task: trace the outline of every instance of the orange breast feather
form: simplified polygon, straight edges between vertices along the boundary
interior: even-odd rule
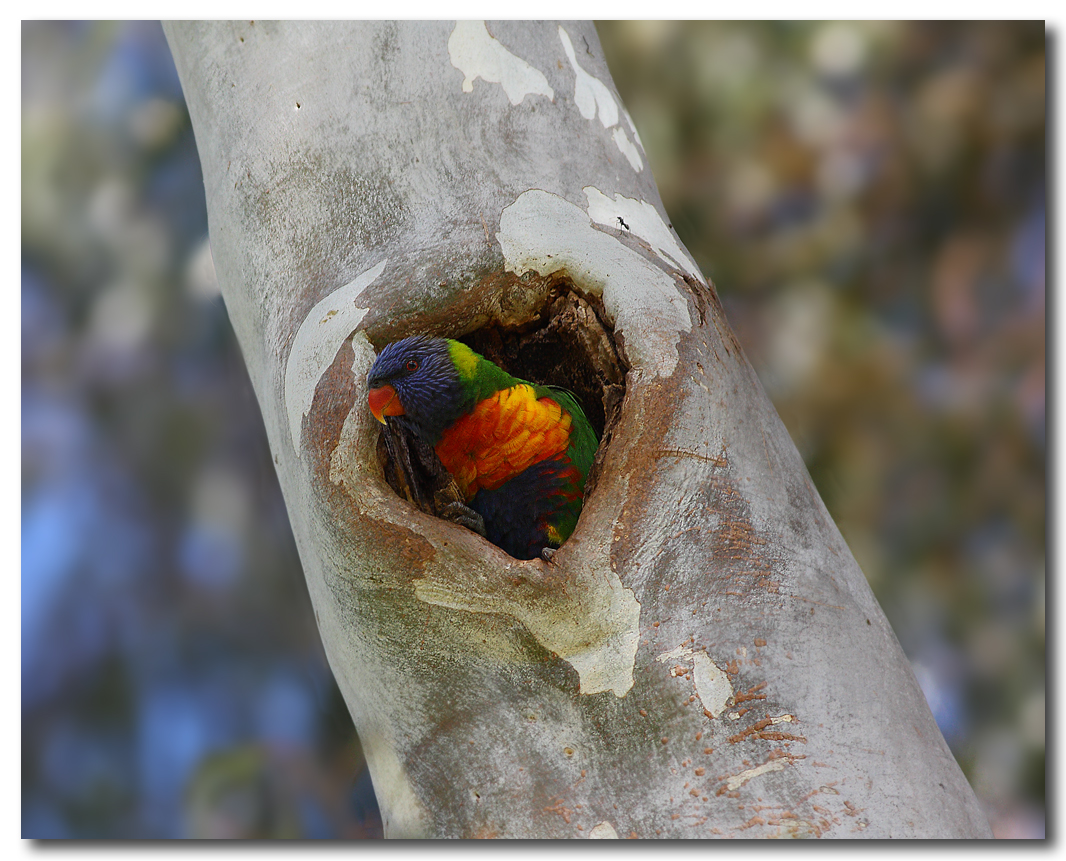
[[[567,450],[572,418],[548,397],[537,399],[532,386],[518,385],[501,391],[477,404],[473,411],[460,419],[446,431],[436,446],[436,452],[443,465],[453,476],[469,501],[480,489],[495,489],[533,464]]]

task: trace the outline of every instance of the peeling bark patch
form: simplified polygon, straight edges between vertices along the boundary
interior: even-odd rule
[[[743,702],[758,700],[764,700],[768,697],[763,693],[758,693],[767,687],[767,682],[762,682],[746,691],[735,695],[733,704],[738,705]]]
[[[719,714],[734,691],[728,678],[711,660],[705,652],[694,652],[693,657],[693,683],[705,711],[712,718]]]
[[[637,144],[644,150],[643,144],[638,131],[633,121],[631,116],[624,106],[621,107],[622,113],[631,131]]]
[[[556,195],[535,188],[520,195],[502,214],[497,236],[507,269],[520,276],[530,271],[546,277],[562,271],[581,292],[602,298],[605,312],[616,336],[624,339],[626,356],[633,367],[658,376],[671,376],[679,361],[678,344],[681,333],[693,330],[687,299],[677,285],[684,274],[678,269],[676,278],[656,264],[665,261],[656,254],[649,258],[598,227],[584,210]]]
[[[639,152],[634,145],[629,139],[625,131],[620,126],[615,128],[612,134],[612,139],[617,147],[627,159],[635,171],[640,172],[643,168],[643,164]]]
[[[463,571],[461,579],[453,579],[445,569],[430,571],[415,583],[416,598],[431,604],[480,613],[494,613],[509,616],[520,621],[540,645],[571,665],[578,672],[580,693],[588,695],[609,691],[622,698],[633,686],[633,671],[639,638],[639,603],[613,572],[585,569],[573,570],[564,585],[551,577],[549,566],[537,560],[516,562],[500,571],[487,569],[478,573]]]
[[[448,48],[451,65],[464,74],[462,89],[464,93],[472,93],[475,80],[479,77],[490,83],[497,83],[501,85],[512,105],[519,105],[528,94],[542,95],[554,101],[554,92],[541,72],[509,51],[498,41],[490,35],[483,21],[458,21],[449,37]]]
[[[583,189],[588,200],[588,214],[594,222],[613,228],[623,223],[626,230],[642,239],[666,262],[672,267],[686,272],[706,288],[706,282],[696,263],[687,253],[665,223],[656,208],[649,202],[626,197],[616,193],[612,199],[594,187],[589,186]]]
[[[619,120],[618,106],[609,89],[599,80],[584,70],[578,63],[571,39],[563,27],[559,25],[558,32],[560,40],[576,76],[574,101],[584,119],[593,120],[598,114],[604,130],[616,125]]]
[[[582,116],[588,120],[593,120],[598,115],[604,129],[614,128],[612,139],[621,153],[626,157],[634,171],[641,172],[644,166],[639,151],[619,123],[620,114],[619,106],[609,88],[598,79],[583,69],[578,63],[571,39],[563,27],[558,26],[559,37],[575,75],[575,89],[574,100]],[[632,128],[632,120],[626,114],[626,118]]]
[[[602,821],[592,828],[588,835],[589,839],[619,839],[619,835],[609,821]]]
[[[733,689],[728,677],[710,658],[703,650],[694,650],[682,644],[674,649],[657,656],[656,661],[669,664],[673,663],[678,665],[670,669],[673,677],[683,674],[676,671],[685,664],[689,666],[694,689],[706,715],[712,720],[724,710],[733,694]]]
[[[770,758],[761,765],[747,769],[735,775],[729,776],[718,790],[716,794],[720,795],[729,792],[735,791],[751,780],[764,774],[783,770],[797,759],[803,758],[786,754],[776,756],[772,754]]]
[[[806,744],[807,738],[775,730],[768,731],[767,728],[776,724],[784,722],[792,722],[794,717],[788,714],[775,717],[769,716],[760,720],[736,734],[728,738],[729,744],[736,744],[747,738],[775,741],[796,741]]]
[[[429,814],[418,797],[406,770],[395,754],[396,745],[389,728],[381,727],[381,735],[365,734],[360,737],[374,782],[375,790],[382,799],[381,810],[387,813],[383,821],[384,834],[386,838],[394,836],[410,838],[430,836]]]
[[[379,277],[387,266],[387,261],[383,261],[323,299],[312,308],[300,326],[287,359],[285,373],[285,403],[289,419],[290,436],[296,455],[300,457],[302,420],[310,411],[317,385],[324,372],[332,363],[340,347],[356,328],[368,312],[368,308],[360,306],[358,299],[363,290]]]

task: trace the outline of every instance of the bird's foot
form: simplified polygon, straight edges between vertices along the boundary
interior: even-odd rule
[[[439,515],[444,519],[456,523],[476,532],[486,538],[486,531],[484,519],[480,514],[460,501],[454,501],[443,506]]]
[[[541,551],[541,556],[546,562],[551,562],[553,557],[557,551],[557,548],[544,547]]]

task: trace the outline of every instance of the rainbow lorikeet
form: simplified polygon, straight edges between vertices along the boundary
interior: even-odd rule
[[[382,424],[391,416],[407,431],[433,448],[443,467],[453,477],[468,507],[483,519],[486,538],[516,558],[526,559],[549,554],[572,534],[582,506],[585,482],[598,444],[595,432],[572,394],[561,388],[538,385],[513,377],[459,341],[415,335],[387,345],[378,356],[368,375],[370,410]]]

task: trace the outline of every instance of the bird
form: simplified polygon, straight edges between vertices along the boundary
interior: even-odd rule
[[[582,507],[585,484],[599,441],[575,396],[563,388],[536,384],[514,377],[460,341],[417,334],[385,345],[368,372],[368,403],[373,416],[384,425],[391,416],[402,428],[433,448],[443,467],[453,477],[468,507],[483,519],[485,538],[517,559],[549,558],[573,532]]]

